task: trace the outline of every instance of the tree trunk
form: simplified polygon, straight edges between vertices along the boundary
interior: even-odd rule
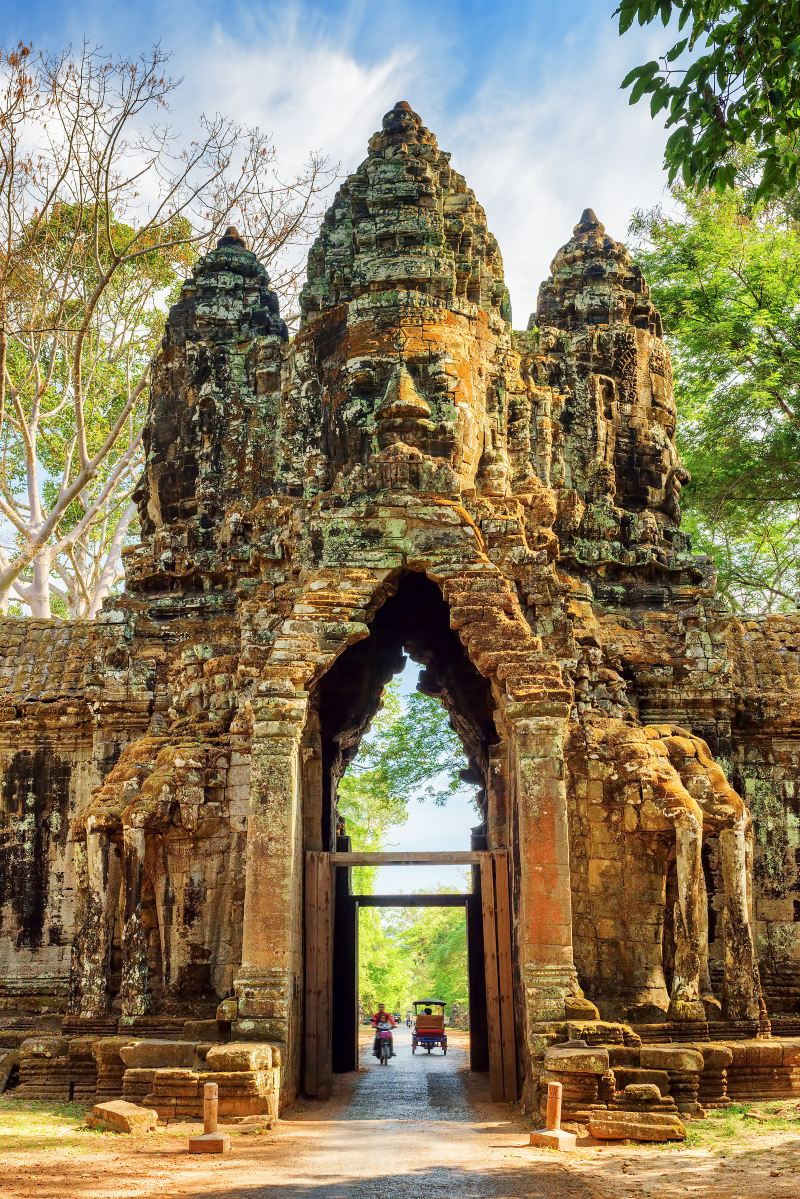
[[[50,578],[52,550],[48,547],[44,547],[37,554],[33,562],[33,579],[29,590],[30,600],[31,617],[48,619],[51,617],[50,594]]]
[[[87,615],[92,620],[96,619],[104,601],[110,593],[112,588],[122,573],[121,560],[121,550],[131,523],[136,513],[136,508],[133,501],[129,501],[119,521],[109,548],[106,559],[98,580]]]

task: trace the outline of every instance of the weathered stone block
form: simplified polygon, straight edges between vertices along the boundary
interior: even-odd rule
[[[551,1047],[545,1052],[544,1059],[545,1069],[553,1073],[582,1073],[605,1074],[609,1067],[608,1051],[604,1049],[574,1048],[561,1047],[557,1045]]]
[[[184,1023],[182,1031],[182,1039],[191,1042],[216,1042],[222,1039],[220,1024],[217,1019],[208,1019],[204,1020],[189,1020]]]
[[[688,1073],[701,1073],[704,1063],[702,1054],[696,1050],[691,1049],[678,1045],[642,1045],[640,1052],[640,1060],[642,1067],[647,1068]]]
[[[8,1084],[12,1072],[15,1067],[19,1067],[20,1061],[20,1055],[18,1050],[14,1049],[0,1050],[0,1095],[4,1092]]]
[[[588,1122],[589,1133],[592,1137],[602,1140],[629,1140],[650,1142],[683,1141],[686,1137],[685,1126],[677,1116],[640,1112],[632,1113],[616,1111],[614,1112],[593,1112]]]
[[[87,1126],[95,1128],[104,1128],[118,1132],[141,1135],[155,1130],[159,1119],[155,1110],[144,1108],[121,1099],[95,1104],[86,1119]]]
[[[211,1071],[255,1071],[272,1068],[273,1064],[273,1045],[257,1042],[237,1042],[229,1044],[213,1046],[206,1055],[206,1064]]]
[[[625,1086],[623,1094],[625,1099],[637,1102],[658,1102],[661,1098],[661,1092],[658,1086],[651,1083],[640,1082],[638,1083],[630,1083]]]
[[[599,1020],[599,1011],[594,1003],[584,997],[568,996],[565,1000],[565,1015],[568,1020]]]
[[[234,998],[227,998],[218,1005],[216,1013],[216,1020],[221,1023],[229,1023],[235,1021],[238,1017],[238,1001]]]
[[[158,1040],[153,1039],[132,1042],[120,1048],[120,1056],[126,1067],[159,1069],[169,1067],[188,1067],[199,1066],[200,1060],[197,1051],[197,1043],[193,1042]]]

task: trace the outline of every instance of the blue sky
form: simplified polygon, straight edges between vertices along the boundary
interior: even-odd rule
[[[517,327],[524,327],[553,254],[568,237],[583,207],[593,206],[612,234],[624,238],[632,209],[661,202],[665,183],[661,167],[664,132],[642,105],[630,109],[618,83],[630,67],[662,51],[671,41],[660,26],[618,37],[612,15],[616,0],[413,0],[249,1],[183,0],[90,3],[85,0],[0,0],[4,42],[23,40],[56,49],[85,36],[114,52],[134,56],[157,40],[173,53],[174,72],[185,80],[173,107],[172,122],[180,133],[190,130],[201,111],[220,111],[271,130],[284,166],[300,165],[310,150],[324,150],[346,171],[356,168],[384,112],[398,99],[407,99],[439,138],[484,205],[503,252]]]
[[[467,850],[471,848],[470,830],[479,824],[479,817],[472,802],[475,788],[463,786],[441,807],[411,798],[408,805],[408,817],[405,824],[390,831],[385,848],[389,850],[417,851],[422,850]],[[469,868],[454,866],[398,866],[382,867],[375,874],[375,893],[399,894],[417,891],[434,891],[441,887],[459,891],[470,891]],[[401,694],[409,694],[415,690],[421,667],[407,657],[401,676]],[[464,766],[468,764],[465,755]]]

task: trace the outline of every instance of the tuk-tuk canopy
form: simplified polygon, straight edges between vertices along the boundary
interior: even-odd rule
[[[413,1002],[413,1007],[424,1006],[440,1006],[443,1008],[447,1007],[446,1001],[428,998],[429,999],[421,999]]]

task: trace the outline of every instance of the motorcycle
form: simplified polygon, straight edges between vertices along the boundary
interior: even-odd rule
[[[387,1065],[392,1054],[392,1025],[388,1022],[380,1022],[377,1026],[378,1050],[379,1061],[381,1065]]]

